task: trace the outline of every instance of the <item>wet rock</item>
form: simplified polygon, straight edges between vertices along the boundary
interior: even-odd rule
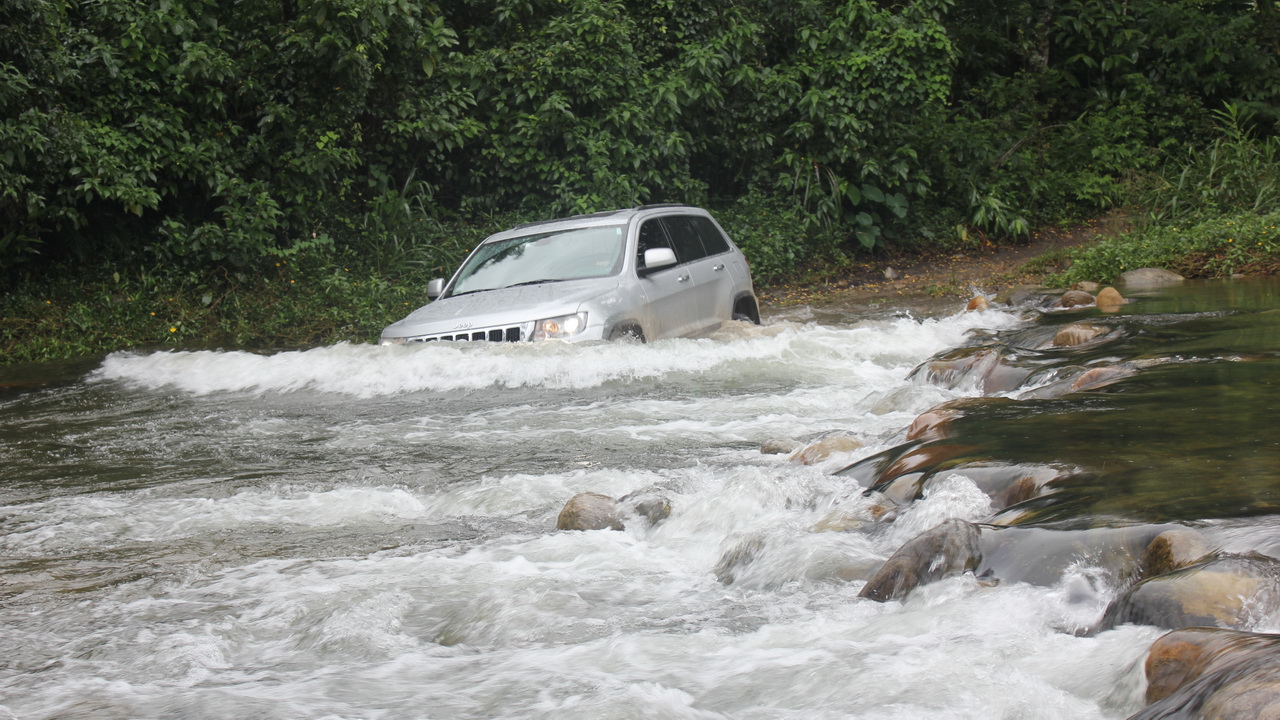
[[[1119,291],[1112,287],[1106,287],[1097,293],[1095,301],[1098,308],[1105,312],[1114,312],[1123,307],[1126,301]]]
[[[992,509],[998,511],[1047,493],[1045,489],[1049,484],[1066,476],[1066,471],[1048,465],[1022,465],[992,462],[980,462],[950,467],[936,475],[958,475],[966,478],[991,499]]]
[[[1118,381],[1136,374],[1136,370],[1132,368],[1123,366],[1109,366],[1105,367],[1093,368],[1086,371],[1072,381],[1070,388],[1071,392],[1082,391],[1088,389],[1095,389]]]
[[[1154,720],[1158,718],[1213,718],[1217,720],[1251,720],[1280,717],[1280,636],[1209,628],[1188,628],[1173,631],[1159,638],[1151,647],[1145,663],[1147,682],[1146,699],[1150,706],[1133,716],[1130,720]]]
[[[1053,347],[1071,347],[1085,344],[1107,333],[1108,328],[1082,323],[1072,323],[1061,328],[1055,333],[1052,343]]]
[[[908,450],[892,460],[873,481],[872,488],[880,491],[895,484],[903,487],[907,484],[912,484],[915,488],[914,492],[906,493],[896,490],[899,496],[886,492],[889,497],[900,504],[907,503],[919,496],[919,488],[925,476],[938,465],[971,452],[976,448],[972,446],[955,444],[924,444]]]
[[[1208,560],[1174,572],[1145,579],[1128,589],[1106,609],[1099,629],[1109,629],[1125,623],[1144,624],[1173,629],[1195,626],[1246,629],[1255,620],[1275,612],[1280,579],[1280,561],[1259,554],[1213,556]]]
[[[1134,571],[1139,556],[1152,539],[1167,526],[1103,527],[1067,530],[1033,526],[990,528],[984,523],[981,538],[982,562],[975,571],[981,576],[998,578],[1001,582],[1014,583],[1022,582],[1042,586],[1060,585],[1068,573],[1075,575],[1083,558],[1093,568],[1103,569],[1107,576],[1116,578],[1130,576]],[[1078,584],[1069,581],[1064,587],[1073,597],[1071,601],[1092,602],[1099,590],[1088,581]],[[1072,630],[1087,631],[1089,627],[1079,627]]]
[[[613,498],[598,493],[584,492],[571,497],[558,516],[556,528],[562,530],[597,530],[601,529],[624,530],[624,525],[618,507]]]
[[[762,445],[760,451],[762,454],[771,455],[789,454],[801,447],[801,443],[795,440],[786,438],[772,438],[765,441]]]
[[[1085,306],[1094,304],[1095,300],[1094,296],[1090,293],[1078,290],[1069,290],[1060,297],[1057,306],[1063,308],[1070,308],[1080,306]]]
[[[967,403],[962,400],[948,402],[934,407],[917,416],[906,430],[906,441],[926,441],[942,439],[950,435],[949,426],[951,422],[963,415],[962,406]]]
[[[1168,574],[1192,566],[1206,556],[1211,550],[1203,534],[1190,528],[1178,528],[1165,531],[1156,536],[1147,547],[1139,560],[1138,567],[1139,578],[1148,578]]]
[[[1183,282],[1184,278],[1176,273],[1161,268],[1143,268],[1125,272],[1117,278],[1118,283],[1129,289],[1145,289],[1162,287]]]
[[[874,523],[891,522],[896,518],[898,506],[881,493],[872,492],[865,495],[865,502],[854,508],[844,508],[832,511],[819,520],[812,528],[813,532],[848,532],[861,530]]]
[[[1081,281],[1072,285],[1070,289],[1077,290],[1093,294],[1097,294],[1100,288],[1098,283],[1090,281]]]
[[[753,562],[764,548],[764,540],[756,535],[740,542],[724,553],[713,571],[718,581],[726,585],[733,584],[746,566]]]
[[[1017,397],[1021,399],[1051,399],[1071,393],[1097,389],[1116,382],[1136,374],[1138,369],[1125,365],[1107,366],[1086,369],[1080,368],[1069,368],[1063,372],[1063,377],[1045,385],[1020,393]]]
[[[969,300],[966,306],[966,311],[971,312],[986,310],[990,307],[990,301],[984,296],[978,295]]]
[[[625,513],[636,515],[644,519],[652,526],[668,518],[671,514],[671,506],[669,498],[662,492],[660,488],[650,487],[630,493],[617,500],[618,509]]]
[[[863,447],[864,443],[857,438],[840,432],[839,434],[831,434],[821,438],[792,454],[789,460],[805,465],[811,465],[819,463],[827,459],[835,453],[848,453]]]
[[[1041,304],[1048,290],[1042,286],[1036,285],[1026,285],[1006,289],[997,294],[994,299],[996,303],[1007,305],[1037,305]]]
[[[1033,369],[1012,364],[1000,347],[978,347],[959,349],[925,362],[915,368],[909,376],[914,379],[921,378],[933,384],[954,389],[971,383],[985,394],[1006,392],[1017,388],[1029,377]]]
[[[859,596],[881,602],[903,598],[919,586],[974,569],[981,562],[980,532],[976,525],[954,518],[918,536],[904,545],[887,560],[860,591]]]

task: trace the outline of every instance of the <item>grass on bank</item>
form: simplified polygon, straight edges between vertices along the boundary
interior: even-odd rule
[[[1109,283],[1126,271],[1146,267],[1166,268],[1189,278],[1223,278],[1235,275],[1262,275],[1280,273],[1280,212],[1265,213],[1240,212],[1181,222],[1148,222],[1127,233],[1068,252],[1070,267],[1063,272],[1048,278],[1049,284],[1061,286],[1084,280]]]

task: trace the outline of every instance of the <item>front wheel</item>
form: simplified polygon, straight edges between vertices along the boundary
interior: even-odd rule
[[[614,328],[608,337],[609,341],[619,341],[619,340],[643,343],[646,342],[643,331],[638,326],[632,325],[623,325]]]

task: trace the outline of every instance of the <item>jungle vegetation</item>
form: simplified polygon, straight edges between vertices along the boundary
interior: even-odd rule
[[[245,345],[361,339],[421,300],[421,286],[446,273],[486,233],[518,221],[648,203],[687,202],[711,207],[752,261],[758,282],[782,279],[805,263],[839,263],[843,257],[1019,239],[1035,228],[1132,207],[1164,246],[1178,247],[1168,229],[1231,222],[1265,226],[1280,189],[1280,11],[1272,0],[8,0],[0,7],[0,346],[9,362],[176,340]],[[1259,261],[1240,247],[1275,255],[1271,239],[1194,249],[1201,259],[1224,258],[1216,273]]]

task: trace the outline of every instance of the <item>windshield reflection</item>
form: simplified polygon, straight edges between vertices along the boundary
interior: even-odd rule
[[[525,236],[484,244],[460,270],[450,295],[458,295],[521,285],[610,276],[621,271],[625,239],[622,225],[576,229]]]

